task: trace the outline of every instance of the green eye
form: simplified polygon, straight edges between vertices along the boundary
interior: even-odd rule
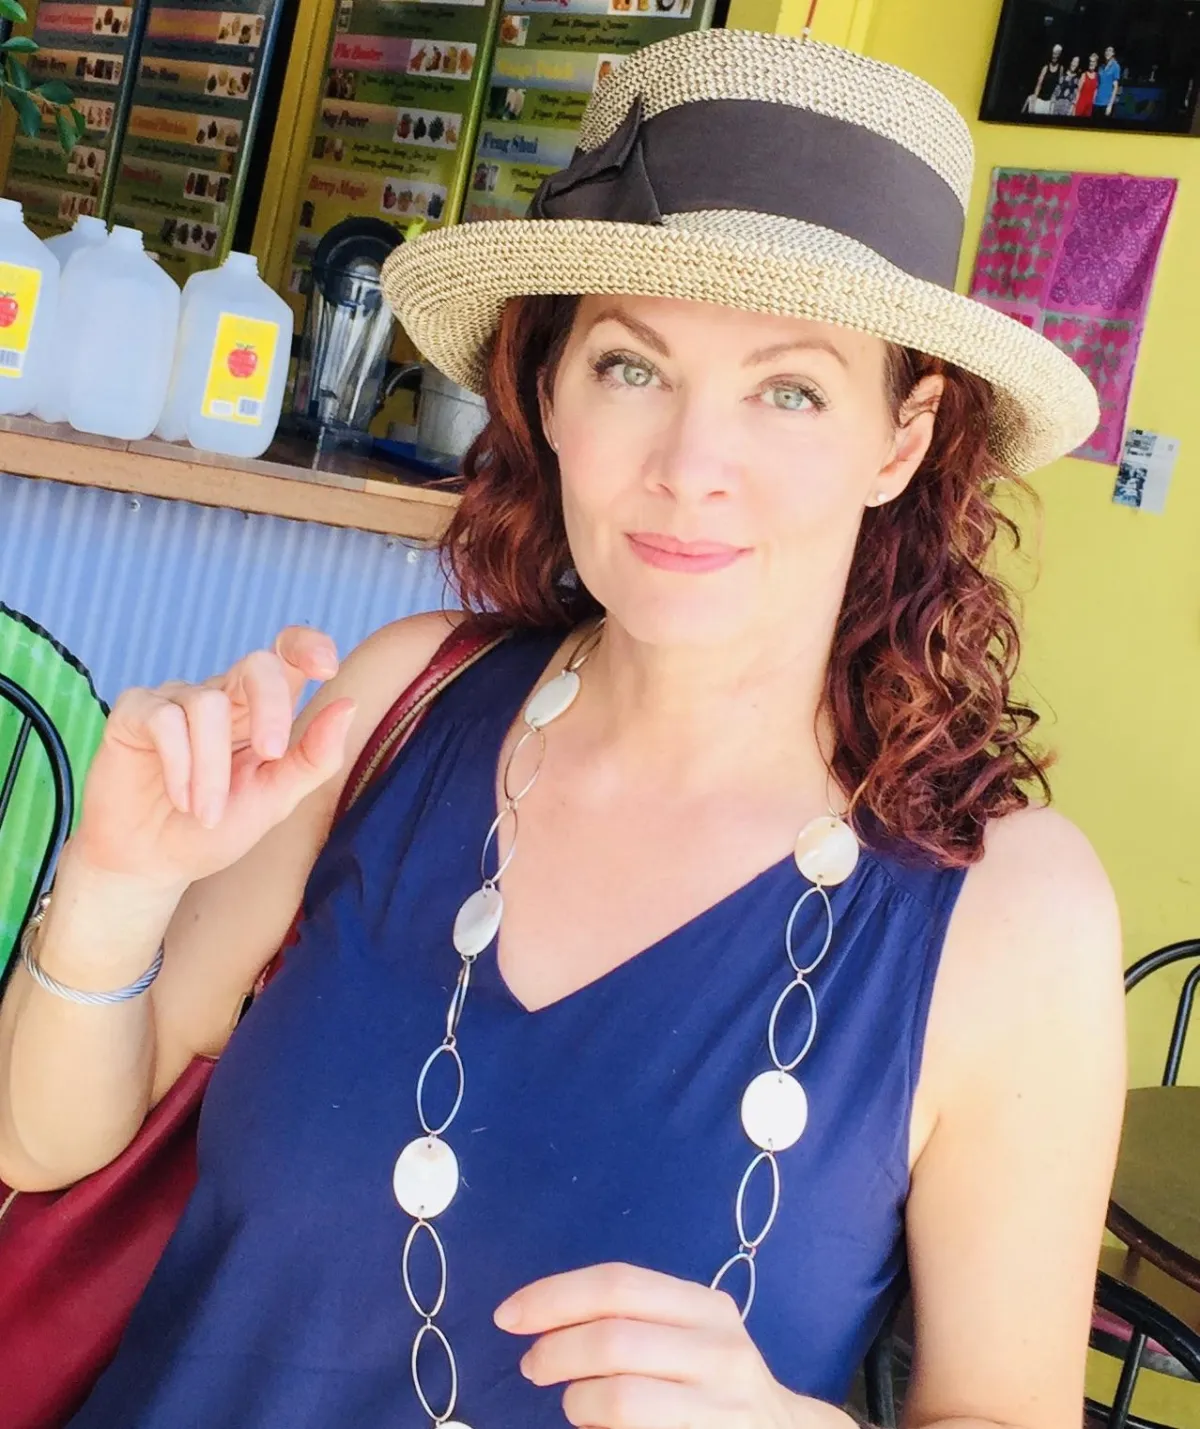
[[[634,387],[644,387],[650,383],[653,375],[647,367],[629,362],[623,362],[618,369],[619,379],[623,385]]]
[[[781,410],[792,411],[799,411],[812,404],[812,398],[800,388],[782,386],[769,389],[768,396],[770,403]]]

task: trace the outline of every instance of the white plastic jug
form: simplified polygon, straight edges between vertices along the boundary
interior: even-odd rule
[[[58,305],[50,341],[50,360],[46,363],[40,392],[33,410],[38,419],[50,423],[63,423],[67,421],[68,406],[65,374],[70,350],[75,341],[74,326],[70,309],[60,301]],[[46,245],[59,261],[64,277],[69,263],[78,252],[105,242],[109,236],[106,224],[97,218],[81,214],[71,230],[46,240]]]
[[[63,278],[62,303],[74,337],[65,366],[68,422],[77,430],[129,441],[146,439],[155,429],[165,405],[179,323],[180,290],[173,280],[145,253],[142,234],[136,229],[116,226],[105,243],[77,251]]]
[[[294,323],[291,306],[258,277],[257,259],[251,254],[232,253],[220,268],[196,273],[186,282],[170,395],[156,434],[168,441],[188,440],[197,449],[246,459],[261,456],[273,440],[281,415]]]
[[[24,225],[22,205],[14,201],[0,198],[0,415],[23,415],[33,411],[49,362],[49,352],[59,296],[60,264],[43,241]]]
[[[74,226],[68,231],[45,240],[46,245],[59,261],[61,268],[65,270],[68,261],[79,248],[105,241],[108,236],[108,227],[102,219],[87,215],[80,215],[76,220]]]

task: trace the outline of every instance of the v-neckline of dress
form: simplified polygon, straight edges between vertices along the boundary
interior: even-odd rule
[[[500,935],[499,931],[474,968],[476,979],[490,985],[522,1018],[545,1019],[591,996],[598,996],[613,984],[656,961],[689,933],[694,933],[783,874],[790,865],[796,876],[796,894],[798,898],[806,886],[789,851],[728,893],[599,975],[545,1004],[532,1007],[523,1002],[513,990],[500,963]],[[515,703],[506,699],[498,737],[482,741],[487,756],[481,760],[482,772],[480,783],[481,825],[480,840],[499,811],[502,772],[500,762],[509,734],[532,694],[550,670],[550,661],[540,664],[528,688],[522,683]],[[467,847],[471,858],[479,844],[468,840]]]

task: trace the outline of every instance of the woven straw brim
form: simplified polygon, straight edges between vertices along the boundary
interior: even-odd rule
[[[384,290],[398,318],[424,357],[453,380],[482,392],[485,348],[506,302],[516,296],[558,294],[644,295],[691,300],[842,325],[945,359],[989,381],[996,396],[989,446],[997,460],[1018,476],[1032,472],[1079,446],[1097,426],[1099,411],[1095,390],[1075,363],[1046,339],[1004,314],[900,270],[864,245],[819,226],[758,213],[723,211],[668,216],[661,226],[582,220],[517,220],[470,223],[433,231],[399,247],[384,266]]]

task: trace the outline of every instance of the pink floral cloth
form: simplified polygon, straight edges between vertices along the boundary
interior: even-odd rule
[[[1101,423],[1075,456],[1107,463],[1119,461],[1129,396],[1154,273],[1177,187],[1174,179],[997,168],[994,173],[970,291],[972,296],[1039,331],[1072,356],[1097,387],[1101,404]]]

